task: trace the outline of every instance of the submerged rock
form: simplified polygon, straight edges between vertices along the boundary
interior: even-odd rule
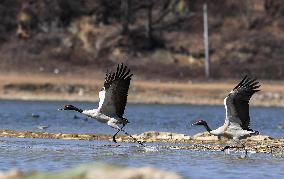
[[[72,178],[89,179],[108,179],[112,178],[119,179],[181,179],[182,177],[177,174],[173,172],[161,170],[149,167],[135,168],[125,167],[127,168],[110,165],[98,164],[93,164],[89,165],[82,165],[78,167],[63,170],[58,172],[48,173],[36,172],[28,173],[24,174],[17,170],[12,170],[8,172],[4,173],[0,173],[0,179],[68,179]]]
[[[199,133],[193,136],[192,139],[194,140],[211,141],[217,141],[224,140],[224,141],[228,140],[227,138],[223,137],[222,136],[219,140],[217,136],[212,135],[208,132],[202,132],[204,133]],[[273,138],[269,136],[265,135],[254,135],[250,137],[247,137],[246,140],[249,141],[258,141],[273,140]]]
[[[195,135],[192,137],[194,140],[207,141],[218,141],[218,137],[213,135],[209,134],[209,132],[202,132],[204,133],[199,133]]]
[[[273,138],[269,136],[265,135],[253,135],[255,136],[248,137],[247,140],[250,141],[260,141],[269,140],[273,140]]]
[[[23,173],[20,171],[16,169],[13,169],[7,172],[1,172],[0,170],[0,179],[19,179],[23,178]]]
[[[190,136],[183,134],[173,133],[167,132],[149,131],[147,132],[145,132],[139,135],[135,135],[135,137],[141,140],[148,142],[164,141],[173,142],[182,141],[186,140],[190,140],[191,138]]]

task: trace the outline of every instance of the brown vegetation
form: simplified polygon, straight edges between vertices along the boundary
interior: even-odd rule
[[[0,99],[13,99],[36,100],[66,100],[89,101],[98,101],[98,93],[103,84],[104,73],[92,72],[89,76],[71,75],[61,75],[55,74],[51,75],[43,74],[30,74],[0,73]],[[172,104],[198,104],[223,105],[223,100],[229,91],[231,90],[238,80],[201,82],[197,81],[179,82],[172,82],[150,81],[141,80],[135,75],[130,87],[129,96],[128,101],[134,103],[149,103]],[[281,82],[275,82],[261,81],[262,86],[260,92],[255,94],[250,104],[252,105],[265,106],[284,106],[284,84]]]
[[[208,5],[210,41],[210,52],[212,63],[212,74],[213,78],[238,77],[246,73],[264,78],[282,79],[284,66],[282,58],[284,41],[283,24],[284,7],[280,1],[274,0],[261,0],[257,1],[247,0],[236,1],[230,0],[212,0],[208,1],[184,0],[161,0],[155,1],[123,0],[115,1],[107,0],[85,1],[71,0],[5,0],[0,2],[0,57],[0,71],[35,72],[53,73],[56,68],[62,73],[88,73],[95,70],[100,70],[119,62],[124,62],[128,64],[143,78],[156,78],[164,80],[172,79],[179,80],[186,80],[197,77],[203,77],[203,39],[202,6],[205,1]]]

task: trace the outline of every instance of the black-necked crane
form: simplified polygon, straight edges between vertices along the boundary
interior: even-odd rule
[[[226,111],[226,118],[224,124],[220,127],[214,130],[209,127],[206,121],[200,120],[191,125],[203,125],[210,134],[220,137],[223,136],[227,138],[231,138],[237,144],[241,144],[244,149],[245,147],[239,140],[253,135],[257,135],[260,133],[257,131],[255,131],[250,128],[249,104],[249,101],[253,94],[259,91],[259,86],[260,88],[259,82],[254,79],[248,78],[246,75],[239,83],[228,95],[224,100],[224,103]],[[221,151],[223,151],[229,148],[240,148],[236,146],[227,146]]]
[[[106,75],[103,87],[99,93],[99,105],[97,109],[86,110],[80,109],[72,105],[65,105],[64,108],[58,110],[73,110],[83,114],[89,117],[93,118],[102,123],[105,123],[113,128],[118,130],[113,136],[113,141],[116,142],[115,136],[121,131],[132,138],[136,142],[137,142],[144,147],[143,143],[134,138],[133,136],[126,132],[123,128],[129,121],[123,117],[127,100],[128,92],[130,84],[131,78],[133,75],[127,67],[122,64],[117,66],[116,72],[107,72]]]

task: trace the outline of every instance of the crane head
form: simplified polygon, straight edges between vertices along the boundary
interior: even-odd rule
[[[72,105],[65,105],[64,108],[58,109],[59,110],[75,110],[76,108]]]
[[[193,125],[205,125],[203,126],[207,125],[207,122],[203,120],[199,119],[201,120],[199,120],[195,122],[191,124]]]

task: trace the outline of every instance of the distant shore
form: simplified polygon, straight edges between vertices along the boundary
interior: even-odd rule
[[[98,102],[98,92],[103,84],[103,74],[98,74],[89,76],[69,75],[57,75],[35,74],[23,74],[9,73],[0,75],[0,99],[33,100],[50,100],[85,101]],[[201,82],[168,82],[150,81],[133,79],[130,88],[128,101],[132,103],[161,104],[182,104],[205,105],[223,105],[223,100],[238,81],[234,80]],[[261,84],[261,92],[255,94],[251,100],[250,104],[254,106],[275,106],[284,107],[284,83],[277,81],[264,81],[260,80]],[[95,79],[90,77],[97,77]]]

